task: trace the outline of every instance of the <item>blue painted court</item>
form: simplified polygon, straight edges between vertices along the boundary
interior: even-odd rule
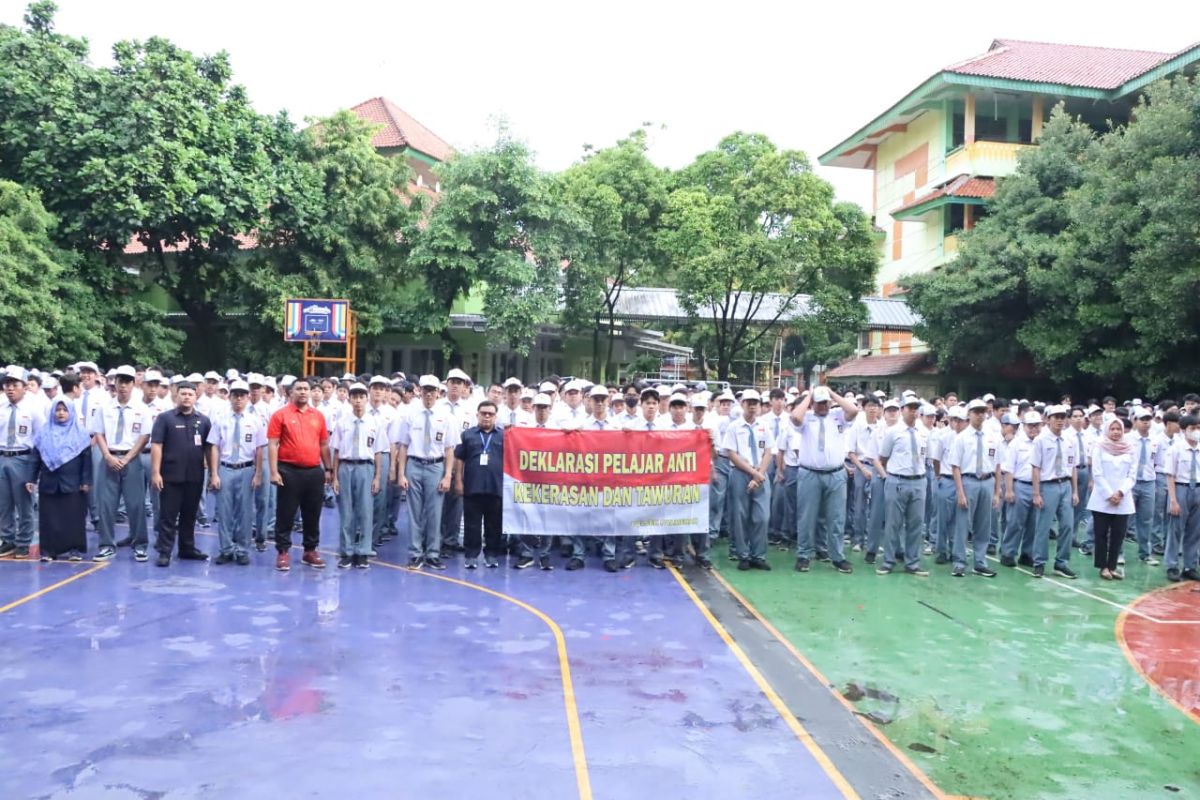
[[[128,549],[107,565],[0,561],[0,676],[6,691],[0,728],[0,797],[263,797],[730,798],[830,798],[856,795],[799,724],[785,714],[673,574],[640,567],[612,576],[591,563],[584,571],[461,570],[460,560],[439,575],[400,569],[405,535],[384,547],[371,570],[274,572],[271,551],[256,555],[250,567],[174,561],[168,570],[134,562]],[[325,544],[335,546],[336,520],[326,511]],[[199,536],[200,544],[213,553],[216,537]]]

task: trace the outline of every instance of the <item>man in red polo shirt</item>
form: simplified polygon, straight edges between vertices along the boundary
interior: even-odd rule
[[[318,553],[320,517],[326,484],[332,481],[331,459],[325,415],[309,404],[311,385],[307,378],[299,378],[292,383],[288,403],[273,414],[268,425],[268,445],[271,482],[278,487],[277,498],[275,541],[278,553],[275,569],[288,572],[290,564],[291,533],[297,508],[301,512],[303,531],[304,564],[323,570],[325,563]]]

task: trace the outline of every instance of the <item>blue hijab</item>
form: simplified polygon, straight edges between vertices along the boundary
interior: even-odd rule
[[[56,471],[81,453],[91,445],[91,437],[76,423],[76,413],[72,403],[62,398],[53,400],[49,409],[47,422],[41,428],[34,443],[48,471]],[[68,410],[68,419],[64,422],[59,422],[55,417],[55,411],[60,404]]]

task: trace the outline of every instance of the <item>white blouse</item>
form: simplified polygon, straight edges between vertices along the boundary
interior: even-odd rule
[[[1113,455],[1107,452],[1101,443],[1097,443],[1092,452],[1092,477],[1094,487],[1086,506],[1089,511],[1121,515],[1131,515],[1135,512],[1132,491],[1136,477],[1137,465],[1133,451],[1120,455]],[[1113,507],[1107,500],[1118,490],[1123,493],[1120,503]]]

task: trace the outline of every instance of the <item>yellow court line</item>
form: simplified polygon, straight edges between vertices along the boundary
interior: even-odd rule
[[[1118,617],[1115,624],[1115,637],[1127,661],[1144,681],[1173,706],[1194,722],[1200,725],[1200,714],[1185,706],[1160,687],[1142,668],[1127,642],[1124,631],[1127,618],[1130,613],[1130,609],[1121,613]],[[1172,590],[1179,590],[1187,584],[1177,584],[1167,587],[1161,587],[1146,593],[1133,601],[1133,606],[1152,595]]]
[[[0,607],[0,615],[34,600],[64,586],[88,576],[106,567],[108,563],[100,563],[90,568],[36,591],[6,605]]]
[[[579,798],[583,800],[592,800],[592,792],[574,687],[570,669],[564,634],[556,622],[546,614],[532,605],[513,597],[480,585],[450,577],[408,568],[404,566],[372,558],[372,563],[409,574],[442,581],[482,592],[513,604],[537,617],[550,629],[555,638],[566,714]]]
[[[676,568],[670,564],[669,571],[751,677],[788,726],[815,759],[845,798],[852,800],[860,800],[860,796],[791,711],[782,699],[728,632],[715,617]]]
[[[864,728],[869,732],[928,790],[939,800],[950,800],[951,796],[946,795],[928,776],[924,771],[893,743],[868,719],[858,712],[855,706],[837,691],[832,688],[833,684],[777,629],[737,590],[718,572],[714,571],[710,573],[761,625],[808,671],[823,685],[830,688],[830,694],[845,707]]]

